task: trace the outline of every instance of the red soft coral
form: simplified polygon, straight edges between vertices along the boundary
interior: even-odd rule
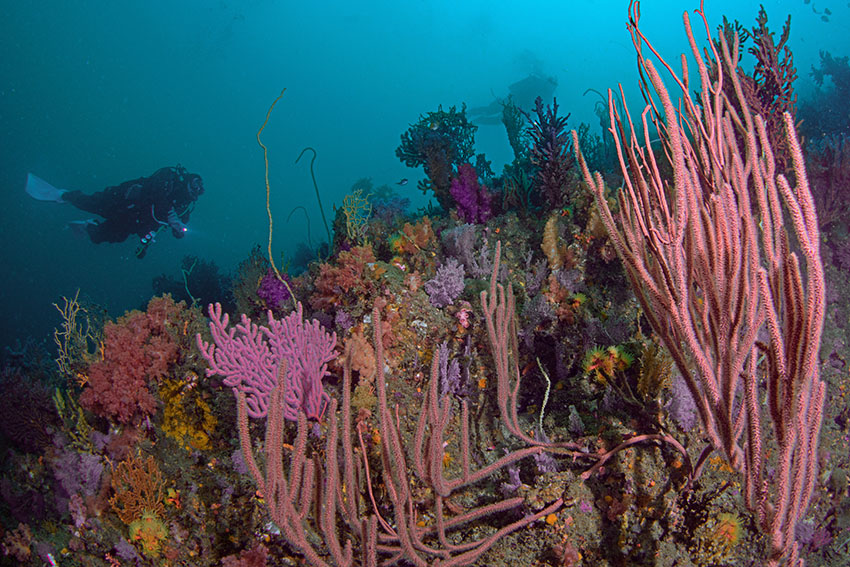
[[[150,380],[157,380],[165,376],[173,364],[177,362],[179,351],[177,345],[168,331],[168,316],[174,301],[156,298],[150,302],[148,312],[134,311],[104,326],[103,358],[89,367],[88,382],[80,397],[80,405],[97,415],[125,424],[152,414],[156,409],[156,401],[148,386]]]
[[[148,389],[146,380],[144,344],[149,334],[148,329],[138,320],[145,314],[135,312],[125,324],[108,322],[104,328],[103,359],[90,366],[88,382],[80,397],[80,402],[83,407],[96,414],[123,423],[129,423],[136,415],[153,413],[156,406],[155,400]]]

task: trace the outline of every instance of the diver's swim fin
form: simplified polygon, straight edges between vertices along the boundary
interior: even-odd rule
[[[56,188],[40,178],[29,172],[25,189],[28,194],[34,198],[41,201],[64,202],[62,195],[68,191]]]

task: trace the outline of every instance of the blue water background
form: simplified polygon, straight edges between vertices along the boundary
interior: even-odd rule
[[[293,163],[305,145],[317,149],[316,173],[329,218],[356,180],[368,176],[376,186],[408,178],[412,181],[398,192],[420,207],[428,201],[414,188],[423,172],[406,168],[394,155],[400,136],[422,113],[463,103],[478,107],[507,94],[507,86],[535,71],[558,78],[556,95],[563,112],[571,112],[570,126],[585,122],[599,128],[591,88],[602,91],[621,82],[634,109],[640,109],[635,58],[626,24],[627,0],[539,2],[450,1],[291,2],[265,0],[231,1],[63,1],[5,2],[0,31],[0,345],[13,347],[28,337],[45,342],[60,319],[52,304],[76,292],[108,308],[113,317],[142,304],[152,295],[151,279],[163,272],[178,278],[181,259],[188,254],[212,260],[228,271],[268,238],[262,152],[255,137],[270,104],[285,86],[286,90],[263,135],[269,150],[276,253],[291,254],[307,236],[302,214],[284,222],[292,207],[303,206],[311,213],[313,241],[324,235],[309,174],[309,160]],[[91,192],[179,163],[203,176],[207,188],[192,215],[189,236],[179,241],[162,234],[142,261],[134,258],[135,238],[115,245],[95,245],[73,237],[65,223],[88,216],[68,206],[34,201],[23,192],[28,170],[61,187]],[[839,56],[849,54],[850,2],[765,1],[771,28],[778,33],[788,12],[792,15],[791,44],[799,73],[798,92],[804,97],[821,48]],[[681,16],[699,2],[650,0],[642,5],[642,29],[677,68],[678,54],[687,50]],[[503,127],[482,126],[477,133],[477,149],[491,159],[497,173],[512,156]],[[724,14],[750,28],[755,24],[759,1],[706,1],[712,31]],[[825,7],[832,11],[828,22],[822,20]]]

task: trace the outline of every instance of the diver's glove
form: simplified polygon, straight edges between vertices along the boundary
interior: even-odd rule
[[[167,217],[167,223],[172,229],[173,236],[176,238],[182,238],[188,230],[188,228],[182,221],[173,207],[169,211]]]

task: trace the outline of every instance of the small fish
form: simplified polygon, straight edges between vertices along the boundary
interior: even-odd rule
[[[829,20],[828,16],[824,15],[822,15],[821,18],[821,20],[828,23],[829,21]]]
[[[824,9],[824,14],[828,16],[833,14],[832,13],[831,10],[830,10],[827,8]]]
[[[407,178],[403,178],[395,184],[402,186],[406,185],[408,184],[408,180]]]

